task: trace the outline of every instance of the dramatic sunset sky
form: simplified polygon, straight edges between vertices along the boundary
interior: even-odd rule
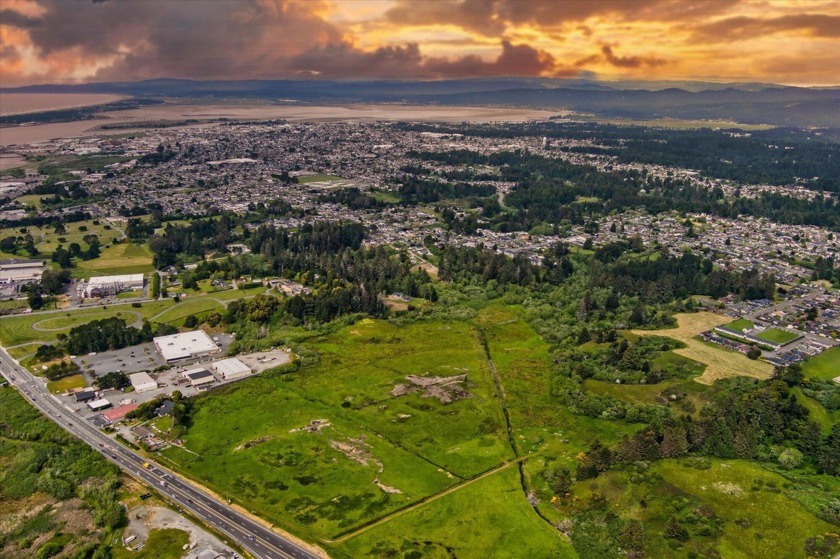
[[[67,83],[177,77],[200,79],[250,79],[314,77],[334,79],[372,78],[427,79],[498,76],[595,77],[602,79],[696,79],[718,81],[757,81],[804,85],[835,85],[840,83],[840,0],[206,0],[0,0],[0,85],[7,87],[37,83]]]

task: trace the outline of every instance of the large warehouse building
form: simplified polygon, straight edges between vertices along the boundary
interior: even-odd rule
[[[197,330],[166,336],[156,337],[153,341],[158,351],[166,362],[170,363],[203,357],[219,353],[221,350],[211,338],[203,330]]]
[[[91,277],[86,284],[84,288],[84,297],[88,298],[112,296],[122,292],[142,289],[144,286],[144,274],[126,274],[124,275],[102,276]]]
[[[245,377],[250,375],[252,371],[250,368],[238,359],[233,358],[218,361],[212,364],[212,368],[225,380],[231,380]]]
[[[22,284],[40,281],[42,273],[46,268],[46,261],[42,260],[0,260],[0,284]]]
[[[157,382],[146,372],[140,372],[129,375],[129,379],[135,391],[139,393],[150,391],[158,388]]]

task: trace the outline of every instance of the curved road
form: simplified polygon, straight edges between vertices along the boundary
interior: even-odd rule
[[[198,489],[151,460],[115,442],[85,420],[75,415],[71,409],[47,391],[46,384],[23,368],[6,353],[5,349],[0,348],[0,370],[8,382],[17,388],[37,409],[131,475],[147,483],[182,508],[234,540],[242,547],[259,559],[322,559],[322,555],[317,555],[297,542],[287,539],[228,506],[223,502]],[[152,464],[149,468],[143,468],[144,463]]]

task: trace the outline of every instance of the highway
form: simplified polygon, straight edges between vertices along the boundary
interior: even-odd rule
[[[85,420],[75,414],[71,408],[49,393],[44,382],[19,365],[4,349],[0,347],[0,369],[7,381],[45,415],[131,475],[143,481],[183,509],[221,533],[225,534],[258,559],[322,559],[296,542],[285,538],[235,510],[225,503],[196,488],[153,461],[114,441]],[[148,469],[142,466],[148,462]]]

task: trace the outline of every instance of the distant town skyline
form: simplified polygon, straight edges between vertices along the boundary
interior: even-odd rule
[[[224,79],[441,79],[505,76],[579,77],[599,79],[753,81],[800,85],[840,85],[840,2],[816,0],[789,1],[753,0],[319,0],[303,1],[279,0],[0,0],[0,83],[5,87],[42,83],[74,83],[161,78]]]

